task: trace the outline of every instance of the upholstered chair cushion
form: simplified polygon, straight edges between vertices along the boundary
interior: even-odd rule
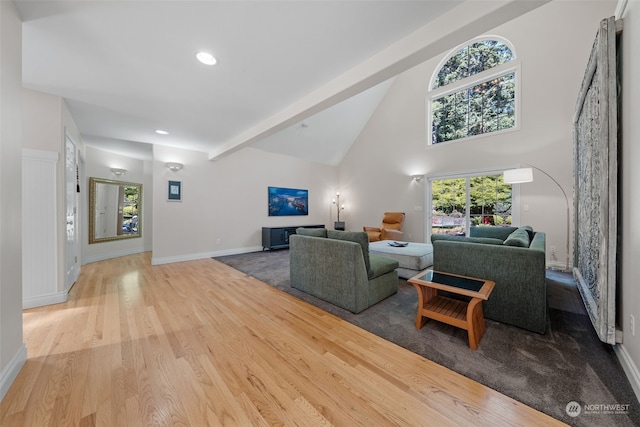
[[[367,233],[370,242],[385,240],[402,240],[403,236],[402,229],[405,217],[405,214],[401,212],[384,212],[383,219],[381,227],[370,227],[366,226],[362,229]]]
[[[503,244],[509,246],[515,246],[519,247],[528,248],[530,243],[530,239],[527,230],[522,229],[518,229],[509,235],[505,240]]]
[[[381,228],[388,229],[397,230],[401,230],[404,222],[405,217],[405,213],[395,212],[386,212],[383,217],[382,226]]]

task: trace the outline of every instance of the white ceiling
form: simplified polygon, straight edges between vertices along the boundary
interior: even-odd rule
[[[489,1],[339,1],[192,1],[120,0],[46,1],[14,0],[23,21],[23,86],[64,98],[87,145],[110,147],[117,152],[136,147],[138,156],[151,156],[150,146],[136,143],[159,144],[206,152],[212,159],[251,144],[261,149],[334,165],[339,163],[385,93],[401,62],[405,69],[444,49],[428,25],[456,13],[452,26],[462,42],[467,33],[492,26],[489,12],[498,10],[507,20],[536,6],[504,7],[512,4],[541,2]],[[194,57],[199,50],[210,51],[220,62],[212,67],[203,66]],[[163,129],[171,133],[162,137],[153,130]],[[468,17],[459,9],[464,5],[470,12]],[[470,23],[480,23],[479,28],[468,28]],[[486,4],[478,14],[478,4]],[[422,57],[411,56],[420,50]]]

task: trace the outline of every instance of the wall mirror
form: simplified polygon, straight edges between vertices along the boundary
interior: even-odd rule
[[[89,181],[89,244],[125,239],[141,237],[142,191],[142,184],[102,179],[91,177]]]

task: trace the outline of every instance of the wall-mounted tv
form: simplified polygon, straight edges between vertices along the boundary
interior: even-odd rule
[[[268,208],[269,216],[283,216],[308,215],[308,190],[274,187],[268,187]]]

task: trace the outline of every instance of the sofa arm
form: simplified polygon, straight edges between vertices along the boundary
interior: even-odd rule
[[[533,250],[537,250],[546,253],[546,234],[543,232],[535,232],[533,239],[531,241],[529,248]]]
[[[363,231],[367,233],[370,242],[378,241],[382,240],[381,235],[382,231],[380,228],[363,226]]]

